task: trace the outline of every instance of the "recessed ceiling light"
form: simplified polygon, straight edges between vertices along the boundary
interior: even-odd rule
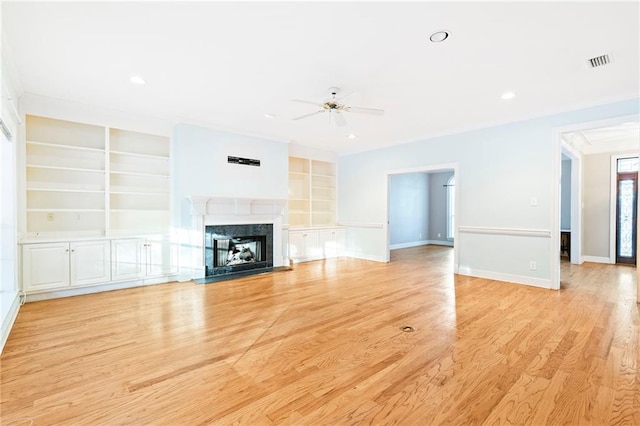
[[[272,119],[270,118],[275,118],[276,116],[275,114],[271,113],[266,113],[265,112],[264,117],[268,118]]]
[[[503,93],[501,97],[503,100],[507,100],[512,99],[515,97],[515,93],[511,91],[506,91],[508,92]]]
[[[139,76],[135,75],[137,76],[132,76],[130,80],[133,83],[138,85],[142,85],[146,83],[146,81],[140,76]]]
[[[431,42],[437,43],[442,42],[448,38],[449,36],[449,32],[445,30],[441,30],[433,33],[429,38]]]
[[[347,137],[349,139],[353,139],[357,138],[357,135],[356,135],[352,133],[350,134],[348,134]]]

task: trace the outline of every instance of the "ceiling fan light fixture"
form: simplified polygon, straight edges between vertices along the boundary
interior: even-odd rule
[[[435,43],[439,43],[445,41],[449,36],[449,32],[445,30],[440,30],[431,34],[429,38],[431,42]]]

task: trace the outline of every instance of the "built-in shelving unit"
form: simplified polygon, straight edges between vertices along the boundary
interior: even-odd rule
[[[336,187],[335,164],[333,163],[294,157],[289,157],[289,203],[288,207],[289,223],[290,227],[299,227],[330,226],[335,225],[336,219],[335,211],[336,201]]]
[[[170,215],[170,142],[169,138],[110,128],[30,115],[26,119],[26,237],[74,237],[154,234],[165,234],[169,231]]]
[[[60,235],[70,233],[80,236],[96,236],[105,234],[106,194],[106,140],[105,131],[103,127],[27,115],[26,136],[26,195],[27,235],[32,236]]]
[[[170,220],[170,147],[168,138],[114,129],[110,129],[109,143],[110,173],[110,229],[113,234],[129,235],[137,233],[167,232]]]

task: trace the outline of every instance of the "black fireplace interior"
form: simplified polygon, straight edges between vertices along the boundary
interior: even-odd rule
[[[257,269],[267,269],[273,267],[273,224],[244,224],[242,225],[211,225],[205,226],[205,273],[206,277],[228,274]]]

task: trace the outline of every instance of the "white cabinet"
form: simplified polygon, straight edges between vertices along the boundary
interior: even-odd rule
[[[342,251],[344,236],[344,230],[341,228],[325,228],[315,229],[312,228],[308,229],[289,230],[289,256],[295,262],[300,262],[340,256]]]
[[[110,281],[110,249],[108,241],[101,240],[99,241],[87,241],[25,244],[22,249],[23,283],[24,291],[31,292],[46,290],[64,289],[73,286],[82,286]]]
[[[170,274],[177,271],[175,263],[177,248],[168,237],[155,237],[153,238],[132,238],[112,240],[111,245],[113,259],[112,266],[112,277],[113,281],[120,280],[133,279]]]
[[[324,258],[332,258],[341,256],[343,252],[344,242],[344,236],[345,234],[344,229],[323,229],[318,231],[318,239],[320,248],[322,251]]]

